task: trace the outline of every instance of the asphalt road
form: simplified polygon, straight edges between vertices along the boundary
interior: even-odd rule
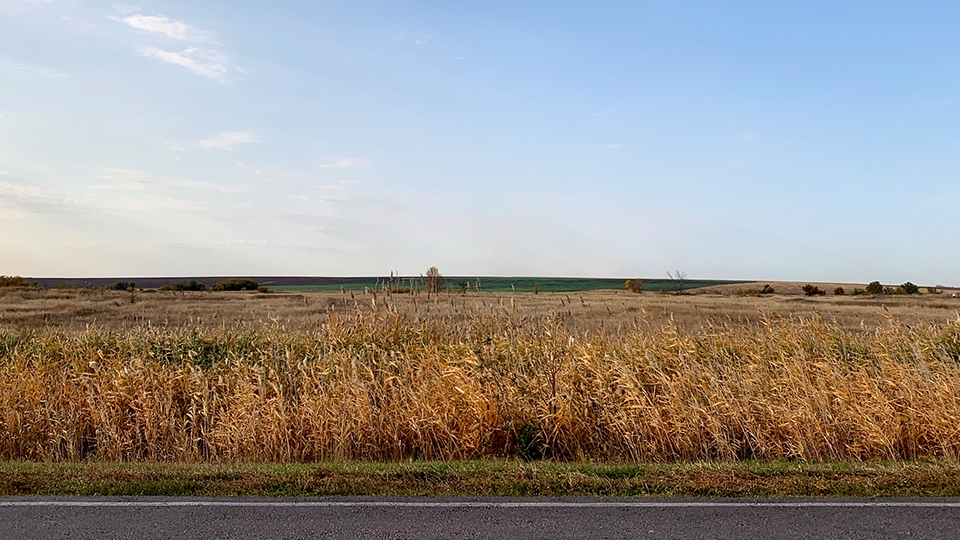
[[[461,538],[560,539],[565,538],[786,539],[960,538],[960,499],[794,500],[615,499],[341,499],[269,499],[81,498],[63,499],[41,498],[22,499],[0,498],[0,539],[158,538],[213,539],[227,538],[262,539],[337,538],[392,539],[421,538]]]

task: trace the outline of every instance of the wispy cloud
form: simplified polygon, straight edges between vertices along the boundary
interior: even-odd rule
[[[190,24],[160,15],[148,15],[134,14],[121,18],[122,22],[133,28],[155,34],[164,35],[172,39],[194,42],[202,42],[215,43],[216,39],[212,33],[198,28]]]
[[[422,34],[414,32],[406,31],[402,31],[397,34],[397,39],[404,41],[411,41],[417,45],[425,45],[429,43],[432,39],[432,35],[428,34]]]
[[[99,177],[99,179],[107,181],[109,185],[95,185],[90,187],[132,190],[141,190],[146,189],[151,185],[150,181],[146,179],[146,175],[145,171],[134,169],[123,169],[116,168],[112,169],[107,169]]]
[[[328,158],[328,162],[317,166],[320,168],[367,168],[371,165],[369,159],[361,157],[338,157],[336,158]]]
[[[225,194],[238,194],[247,192],[248,190],[242,187],[234,186],[228,186],[206,182],[186,180],[178,180],[171,183],[170,186],[176,188],[181,188],[212,191]]]
[[[145,57],[159,60],[163,62],[182,66],[199,75],[215,79],[222,79],[227,71],[225,64],[227,59],[225,55],[215,50],[203,50],[191,47],[179,52],[168,51],[153,47],[146,47],[140,50],[140,54]]]
[[[0,176],[9,176],[12,174],[8,171],[4,170],[0,170]]]
[[[68,77],[68,74],[60,71],[36,65],[29,65],[17,62],[6,60],[2,60],[2,64],[18,70],[32,72],[42,76],[56,78],[64,78]]]
[[[225,131],[208,138],[193,143],[187,144],[170,141],[160,141],[166,146],[172,150],[179,151],[187,151],[195,148],[216,149],[228,149],[240,144],[259,142],[254,133],[250,131]]]
[[[199,141],[196,145],[203,148],[212,148],[227,149],[240,144],[250,143],[258,141],[253,133],[249,131],[233,131],[231,132],[222,132],[210,138]]]
[[[199,28],[191,24],[162,15],[146,15],[138,13],[135,7],[115,4],[114,8],[121,16],[109,16],[108,19],[120,22],[147,35],[157,38],[196,43],[216,44],[217,40],[213,33]],[[196,74],[213,79],[222,80],[227,72],[228,56],[221,51],[210,48],[189,47],[179,51],[146,45],[139,48],[139,54],[144,57],[184,67]]]

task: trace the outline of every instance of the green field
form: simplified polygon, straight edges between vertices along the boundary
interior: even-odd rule
[[[535,284],[539,284],[539,292],[572,292],[596,290],[623,290],[626,278],[569,278],[547,277],[505,277],[445,276],[444,290],[457,291],[463,289],[461,284],[469,283],[469,288],[474,289],[478,280],[483,291],[490,292],[532,292]],[[291,285],[269,286],[278,291],[338,291],[342,288],[348,290],[381,289],[389,278],[344,278],[340,281],[316,285]],[[677,283],[668,279],[643,279],[644,291],[672,291],[677,289]],[[684,290],[710,286],[737,283],[737,281],[711,280],[687,280],[683,285]],[[393,279],[394,287],[410,287],[410,279]]]

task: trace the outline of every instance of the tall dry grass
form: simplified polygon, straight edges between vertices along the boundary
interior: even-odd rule
[[[710,326],[692,333],[676,325],[638,326],[628,333],[576,333],[557,320],[520,317],[505,311],[463,319],[424,319],[381,310],[329,316],[321,329],[313,332],[284,330],[279,324],[259,328],[92,330],[78,334],[43,330],[0,331],[0,459],[56,460],[259,461],[446,459],[517,456],[577,460],[647,461],[769,459],[838,460],[957,458],[960,453],[960,321],[909,327],[892,320],[873,332],[850,332],[817,318],[767,321],[759,325]]]

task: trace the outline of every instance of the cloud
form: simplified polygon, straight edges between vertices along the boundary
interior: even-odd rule
[[[179,41],[214,44],[218,42],[212,32],[202,30],[191,24],[161,15],[146,15],[137,13],[137,7],[122,5],[113,5],[119,16],[109,16],[108,19],[119,22],[147,34]],[[228,70],[227,65],[228,57],[219,50],[194,47],[189,47],[178,52],[164,49],[154,46],[143,46],[138,51],[141,56],[184,67],[199,75],[221,81]]]
[[[0,170],[0,176],[9,176],[12,174],[8,171],[4,170]]]
[[[29,65],[2,59],[2,64],[18,70],[32,72],[42,76],[56,78],[65,78],[69,76],[67,73],[37,65]]]
[[[203,148],[214,149],[228,149],[239,144],[258,142],[254,134],[249,131],[234,131],[230,132],[222,132],[210,138],[199,141],[196,146]]]
[[[166,146],[172,150],[179,151],[186,151],[190,149],[190,146],[181,143],[170,141],[161,141],[161,145],[162,144]]]
[[[140,190],[147,189],[152,183],[146,179],[146,174],[144,171],[135,169],[123,169],[116,168],[112,169],[106,169],[99,179],[109,182],[109,185],[95,185],[89,187],[131,190]]]
[[[211,32],[203,31],[192,25],[160,15],[147,15],[133,14],[122,18],[122,22],[133,28],[151,33],[164,35],[170,38],[183,41],[216,43],[215,37]]]
[[[332,161],[318,166],[320,168],[366,168],[370,166],[370,162],[367,158],[359,157],[340,157],[336,158],[327,158]]]
[[[429,43],[432,39],[432,35],[406,31],[397,32],[397,39],[414,43],[416,45],[424,45]]]
[[[242,187],[231,186],[227,186],[206,182],[186,180],[178,180],[171,183],[170,186],[176,188],[184,188],[188,189],[213,191],[225,194],[238,194],[247,192],[248,190]]]
[[[140,54],[145,57],[159,60],[163,62],[182,66],[199,75],[215,79],[222,79],[227,70],[225,65],[227,57],[218,51],[214,50],[203,50],[191,47],[179,52],[167,51],[153,47],[146,47],[140,50]]]

